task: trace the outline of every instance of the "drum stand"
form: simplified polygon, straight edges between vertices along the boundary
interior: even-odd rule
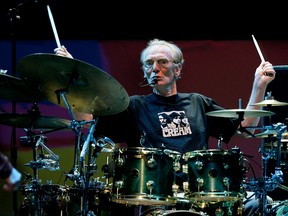
[[[267,191],[272,191],[276,189],[279,184],[283,182],[283,174],[281,170],[280,164],[281,160],[281,143],[282,133],[286,131],[286,127],[285,125],[281,123],[276,123],[278,124],[274,124],[272,129],[277,131],[277,145],[276,152],[272,149],[270,152],[265,150],[263,143],[261,148],[262,160],[262,165],[263,167],[262,172],[262,176],[263,177],[258,180],[252,180],[249,184],[248,189],[254,191],[255,191],[255,197],[259,199],[260,202],[259,213],[261,216],[265,216],[270,213],[268,208],[267,210]],[[267,175],[267,163],[268,159],[276,157],[277,161],[276,160],[275,172],[272,176],[270,179]]]
[[[38,117],[40,113],[37,104],[34,104],[28,112],[31,116],[31,124],[30,129],[24,129],[27,135],[28,136],[20,137],[20,144],[23,146],[32,146],[33,150],[33,160],[29,163],[24,165],[31,167],[33,170],[33,178],[31,178],[32,188],[34,198],[33,199],[33,213],[37,216],[41,216],[41,197],[39,193],[40,185],[41,181],[38,178],[38,169],[48,169],[52,171],[59,170],[59,156],[53,153],[44,143],[47,142],[47,138],[43,132],[37,134],[32,131],[33,126]],[[55,130],[51,130],[45,133],[51,132],[62,129],[64,128],[60,128]],[[38,150],[39,146],[42,153],[38,154]],[[49,154],[43,154],[45,149]]]
[[[77,141],[75,145],[74,164],[72,170],[65,176],[73,181],[75,186],[80,189],[81,193],[81,202],[80,211],[76,214],[85,216],[87,215],[91,216],[95,215],[93,211],[89,211],[88,206],[88,199],[87,201],[89,186],[90,188],[90,182],[89,180],[92,175],[92,171],[97,169],[97,164],[93,162],[91,157],[92,155],[92,145],[95,149],[92,156],[97,157],[99,153],[104,146],[104,142],[115,145],[109,138],[99,139],[101,141],[96,141],[93,135],[98,118],[88,121],[83,122],[76,121],[73,113],[70,106],[67,101],[65,95],[68,92],[64,89],[65,90],[58,91],[57,94],[61,95],[70,114],[73,120],[71,122],[70,126],[75,133]],[[81,139],[81,134],[82,136],[81,130],[83,125],[90,124],[89,131],[82,146]],[[85,165],[85,158],[87,161],[87,165]],[[86,153],[89,156],[86,158]]]

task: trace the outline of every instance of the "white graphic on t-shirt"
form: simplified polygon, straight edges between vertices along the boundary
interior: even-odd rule
[[[184,111],[174,111],[170,112],[163,112],[158,114],[158,115],[162,130],[162,133],[163,137],[168,137],[183,136],[188,134],[192,134],[192,133],[188,119]]]

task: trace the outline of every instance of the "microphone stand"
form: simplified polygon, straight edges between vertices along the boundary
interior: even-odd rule
[[[15,7],[9,9],[7,16],[9,19],[10,32],[11,40],[11,48],[12,46],[11,59],[12,64],[11,68],[12,72],[11,74],[12,76],[16,76],[16,39],[15,32],[16,21],[21,19],[19,13],[21,9],[28,1],[24,1],[23,3],[16,4],[17,1],[15,0]],[[11,140],[11,163],[17,170],[17,157],[16,134],[16,127],[12,125]],[[17,191],[13,191],[13,215],[17,216],[18,214],[17,193]],[[16,102],[12,100],[12,113],[15,114],[16,112]]]
[[[15,32],[14,26],[16,21],[18,17],[17,10],[18,10],[17,6],[14,8],[10,8],[8,14],[10,25],[11,47],[12,45],[12,75],[15,76],[16,74],[16,40],[14,32]],[[17,169],[17,155],[16,136],[16,127],[14,126],[12,127],[11,140],[11,162],[13,166]],[[13,215],[17,216],[18,214],[17,194],[17,191],[13,191]],[[16,102],[12,101],[12,113],[15,114],[16,112]]]

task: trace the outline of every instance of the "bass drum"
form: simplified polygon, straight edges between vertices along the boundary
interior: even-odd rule
[[[132,147],[130,148],[123,148],[115,149],[113,156],[114,166],[115,168],[113,180],[112,201],[118,203],[128,205],[153,205],[151,206],[160,205],[174,205],[176,201],[176,198],[173,193],[172,187],[174,183],[174,176],[175,164],[178,164],[177,160],[181,158],[180,153],[172,151],[165,152],[163,150],[152,148]]]
[[[242,189],[242,184],[247,170],[244,165],[242,156],[238,148],[235,148],[230,151],[217,149],[206,150],[202,150],[185,153],[183,157],[187,164],[186,164],[188,172],[188,190],[187,197],[192,201],[205,201],[209,202],[220,201],[236,201],[240,199],[244,196]]]

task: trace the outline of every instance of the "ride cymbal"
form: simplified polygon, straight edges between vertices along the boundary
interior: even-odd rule
[[[253,104],[253,105],[258,106],[287,106],[288,104],[288,103],[284,102],[281,102],[273,99],[269,99],[262,101],[258,103]]]
[[[231,118],[248,117],[258,117],[269,116],[275,114],[274,112],[261,110],[255,110],[237,109],[230,109],[226,110],[220,110],[208,112],[207,111],[206,115],[216,117],[224,117]]]
[[[70,121],[66,119],[63,119],[50,116],[40,116],[34,119],[34,122],[32,116],[28,114],[22,114],[4,113],[0,113],[0,124],[17,127],[18,128],[22,128],[43,129],[56,129],[68,127],[70,123]]]
[[[15,77],[5,74],[0,74],[0,99],[3,99],[15,102],[38,102],[45,99],[44,98],[44,97],[38,90],[28,86],[24,81],[19,78]]]
[[[62,99],[60,93],[66,97],[68,103],[73,110],[84,113],[92,114],[98,116],[116,114],[127,108],[129,103],[129,97],[126,91],[119,82],[115,80],[112,76],[102,70],[82,61],[52,54],[36,53],[24,57],[17,63],[17,69],[22,79],[29,84],[36,84],[38,89],[42,92],[47,99],[57,105],[67,108],[66,104]]]

